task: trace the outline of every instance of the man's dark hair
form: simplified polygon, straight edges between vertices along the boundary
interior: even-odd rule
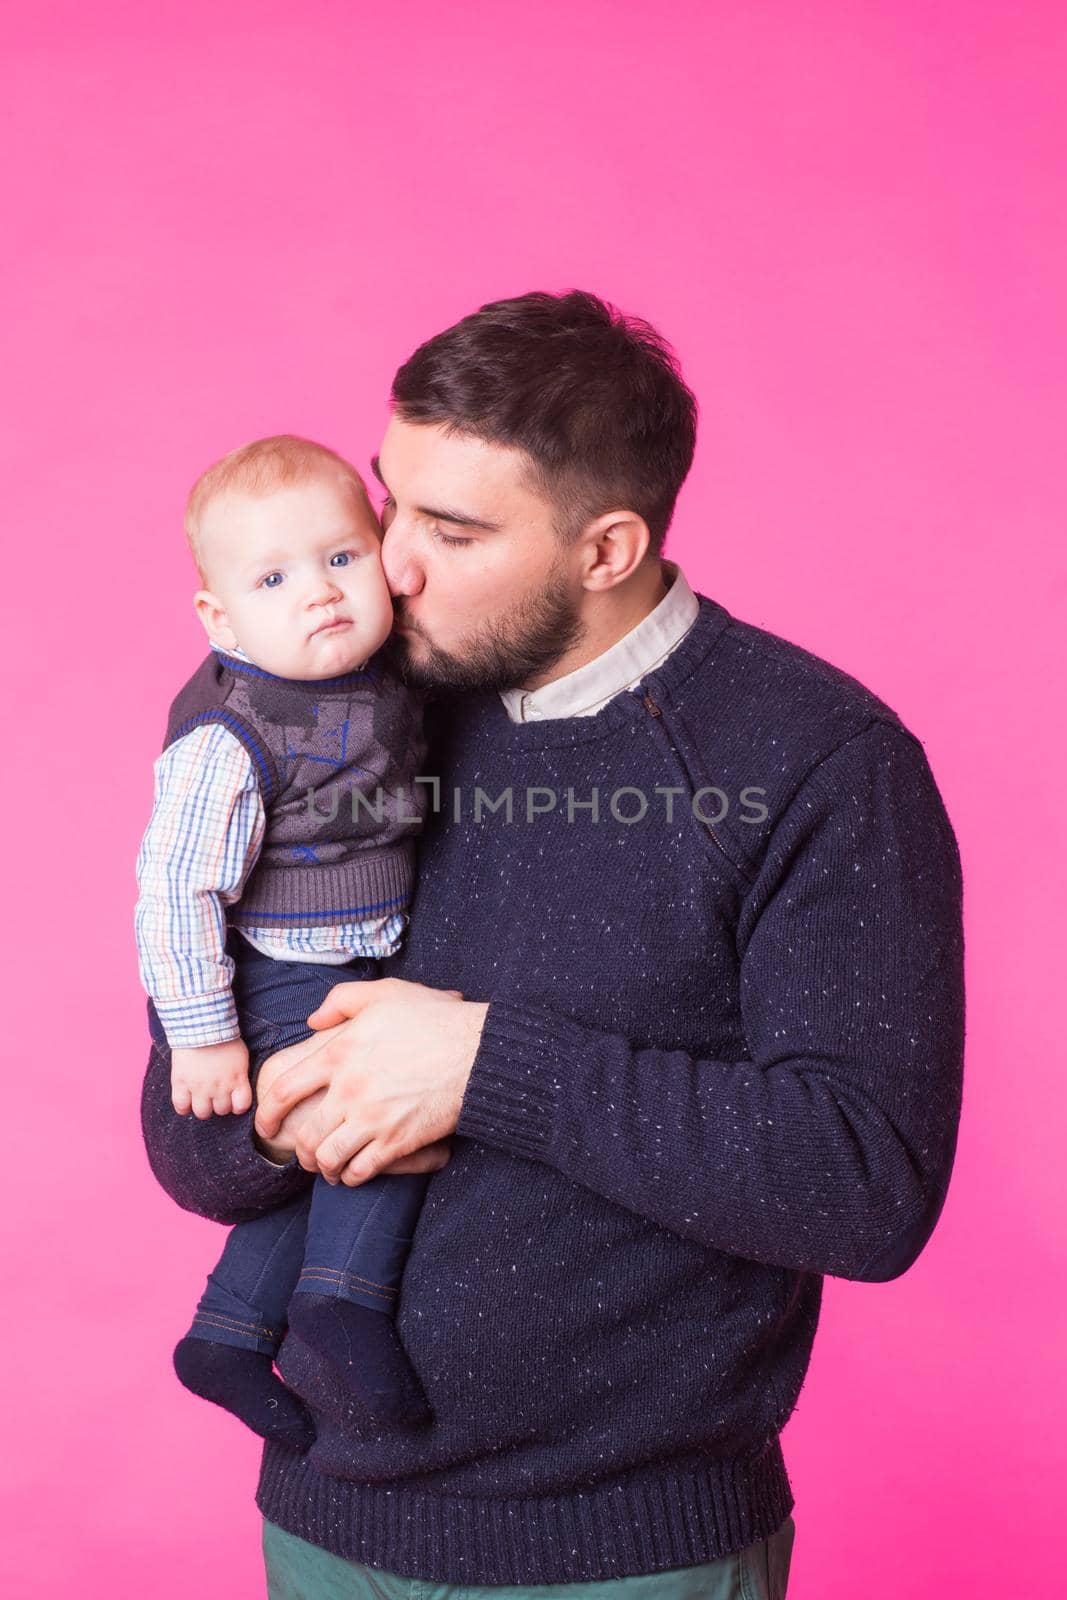
[[[589,519],[611,509],[630,509],[649,526],[652,551],[659,552],[694,454],[697,409],[695,398],[682,379],[671,347],[647,322],[623,314],[590,293],[575,290],[561,295],[537,292],[489,304],[422,344],[396,374],[391,392],[396,414],[405,423],[442,425],[457,433],[524,450],[532,462],[531,485],[559,508],[557,530],[562,537],[574,536]]]

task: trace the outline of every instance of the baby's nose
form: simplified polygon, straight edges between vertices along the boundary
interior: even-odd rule
[[[342,592],[336,580],[330,574],[322,573],[313,580],[309,599],[310,604],[323,604],[335,601],[340,597]]]

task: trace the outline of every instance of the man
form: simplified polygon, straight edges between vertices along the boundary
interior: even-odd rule
[[[258,1491],[272,1596],[534,1594],[682,1597],[785,1594],[795,1505],[778,1440],[807,1372],[824,1274],[881,1282],[906,1272],[934,1231],[953,1165],[962,1085],[963,999],[960,862],[955,839],[920,742],[857,680],[698,595],[659,553],[695,444],[695,402],[654,331],[577,292],[491,304],[423,345],[395,377],[393,414],[374,466],[384,489],[384,553],[407,675],[443,691],[430,712],[439,806],[422,839],[418,891],[405,949],[381,983],[339,986],[312,1020],[318,1037],[270,1057],[257,1076],[258,1113],[198,1123],[172,1113],[165,1057],[154,1050],[145,1083],[144,1130],[155,1173],[179,1204],[230,1223],[294,1196],[316,1171],[349,1184],[386,1170],[432,1172],[404,1276],[396,1328],[434,1412],[424,1429],[381,1429],[293,1335],[280,1350],[277,1369],[314,1412],[318,1438],[307,1456],[268,1443]]]

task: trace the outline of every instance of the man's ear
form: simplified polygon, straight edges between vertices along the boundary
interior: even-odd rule
[[[236,637],[230,625],[227,613],[218,597],[209,590],[198,590],[193,598],[194,608],[210,640],[228,649],[234,649],[237,645]]]
[[[648,526],[636,513],[624,509],[605,513],[592,520],[581,532],[583,586],[588,590],[605,591],[628,579],[645,558],[651,542]]]

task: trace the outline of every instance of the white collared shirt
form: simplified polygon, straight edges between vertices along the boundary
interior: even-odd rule
[[[500,696],[512,722],[594,715],[618,694],[637,685],[673,651],[693,626],[699,611],[699,601],[678,565],[663,559],[660,570],[669,592],[645,618],[594,660],[535,690],[500,690]]]

